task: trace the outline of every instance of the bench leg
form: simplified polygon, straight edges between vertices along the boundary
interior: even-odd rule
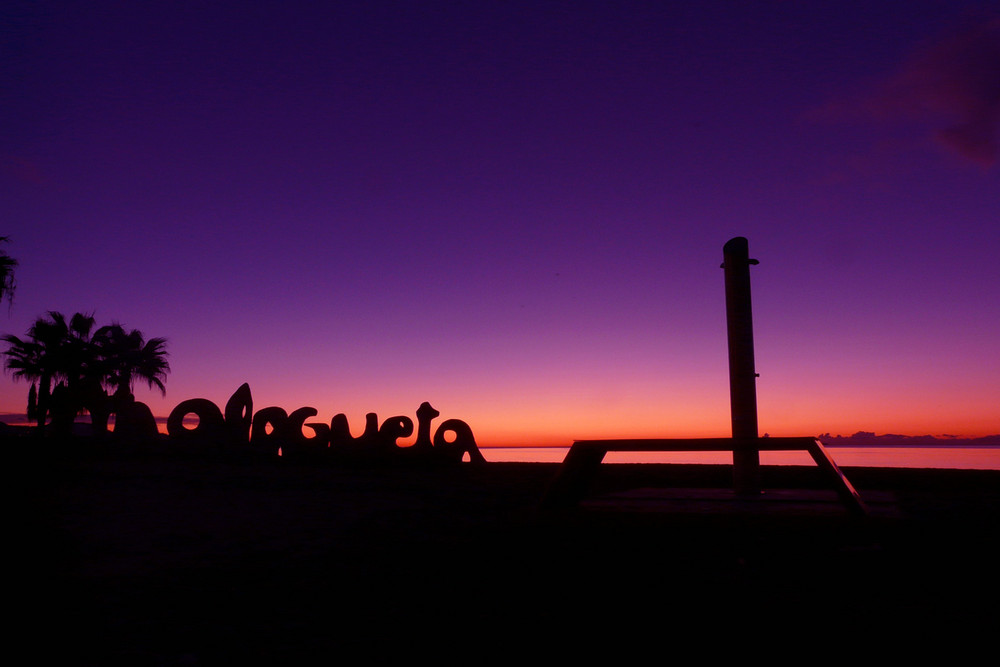
[[[606,454],[607,449],[572,446],[546,491],[541,506],[543,510],[564,509],[575,508],[587,492]]]
[[[868,510],[857,491],[839,468],[819,441],[815,441],[807,447],[810,454],[817,465],[831,480],[836,491],[847,508],[854,516],[868,516]]]

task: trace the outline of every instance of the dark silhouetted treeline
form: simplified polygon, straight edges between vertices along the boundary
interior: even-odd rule
[[[47,315],[36,320],[23,338],[10,334],[0,337],[5,344],[5,368],[15,379],[29,381],[27,412],[29,421],[34,421],[41,432],[48,421],[55,432],[69,432],[76,414],[90,412],[97,433],[106,431],[111,413],[119,414],[134,402],[132,391],[137,379],[165,393],[165,382],[169,369],[165,338],[148,339],[137,329],[128,330],[117,322],[96,328],[93,315],[77,313],[67,319],[62,313],[50,311]]]

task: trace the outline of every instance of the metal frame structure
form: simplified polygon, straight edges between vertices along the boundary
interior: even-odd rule
[[[543,502],[543,509],[569,509],[577,506],[586,494],[591,482],[608,452],[639,452],[750,451],[807,451],[830,482],[848,512],[855,516],[868,516],[868,509],[858,493],[818,439],[806,437],[769,437],[749,439],[717,438],[689,439],[638,439],[586,440],[574,442],[548,489]]]
[[[751,498],[761,494],[759,451],[807,451],[829,479],[850,513],[865,516],[868,511],[860,496],[817,439],[808,437],[758,437],[754,350],[749,266],[758,264],[757,260],[749,258],[748,240],[737,236],[726,243],[723,249],[729,362],[732,438],[588,440],[576,441],[565,458],[543,501],[544,508],[573,507],[578,504],[608,451],[649,452],[680,451],[733,451],[733,491],[740,498]]]

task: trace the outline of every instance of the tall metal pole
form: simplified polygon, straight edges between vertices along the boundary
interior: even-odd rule
[[[723,247],[725,283],[730,383],[732,434],[733,439],[757,439],[758,433],[753,336],[749,265],[759,263],[749,258],[747,238],[737,237],[728,241]],[[734,490],[737,494],[749,495],[760,494],[759,449],[742,447],[734,443],[733,458]]]

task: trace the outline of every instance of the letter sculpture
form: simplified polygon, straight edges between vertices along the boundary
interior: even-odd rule
[[[316,408],[303,407],[288,413],[282,407],[266,407],[254,412],[251,392],[248,383],[239,387],[226,404],[224,412],[208,399],[196,398],[183,401],[174,408],[167,420],[167,431],[172,442],[216,447],[225,446],[234,451],[244,451],[291,460],[324,460],[367,462],[426,462],[459,463],[468,455],[471,463],[484,463],[485,459],[479,450],[470,426],[462,420],[450,419],[443,421],[431,436],[431,422],[441,414],[426,401],[417,408],[416,440],[412,446],[400,446],[398,441],[414,434],[414,421],[406,416],[392,416],[379,425],[377,413],[367,413],[363,434],[353,437],[345,414],[336,414],[329,424],[306,421],[317,414]],[[198,425],[188,428],[183,422],[191,414],[198,418]],[[307,428],[312,431],[311,437],[303,431]]]

